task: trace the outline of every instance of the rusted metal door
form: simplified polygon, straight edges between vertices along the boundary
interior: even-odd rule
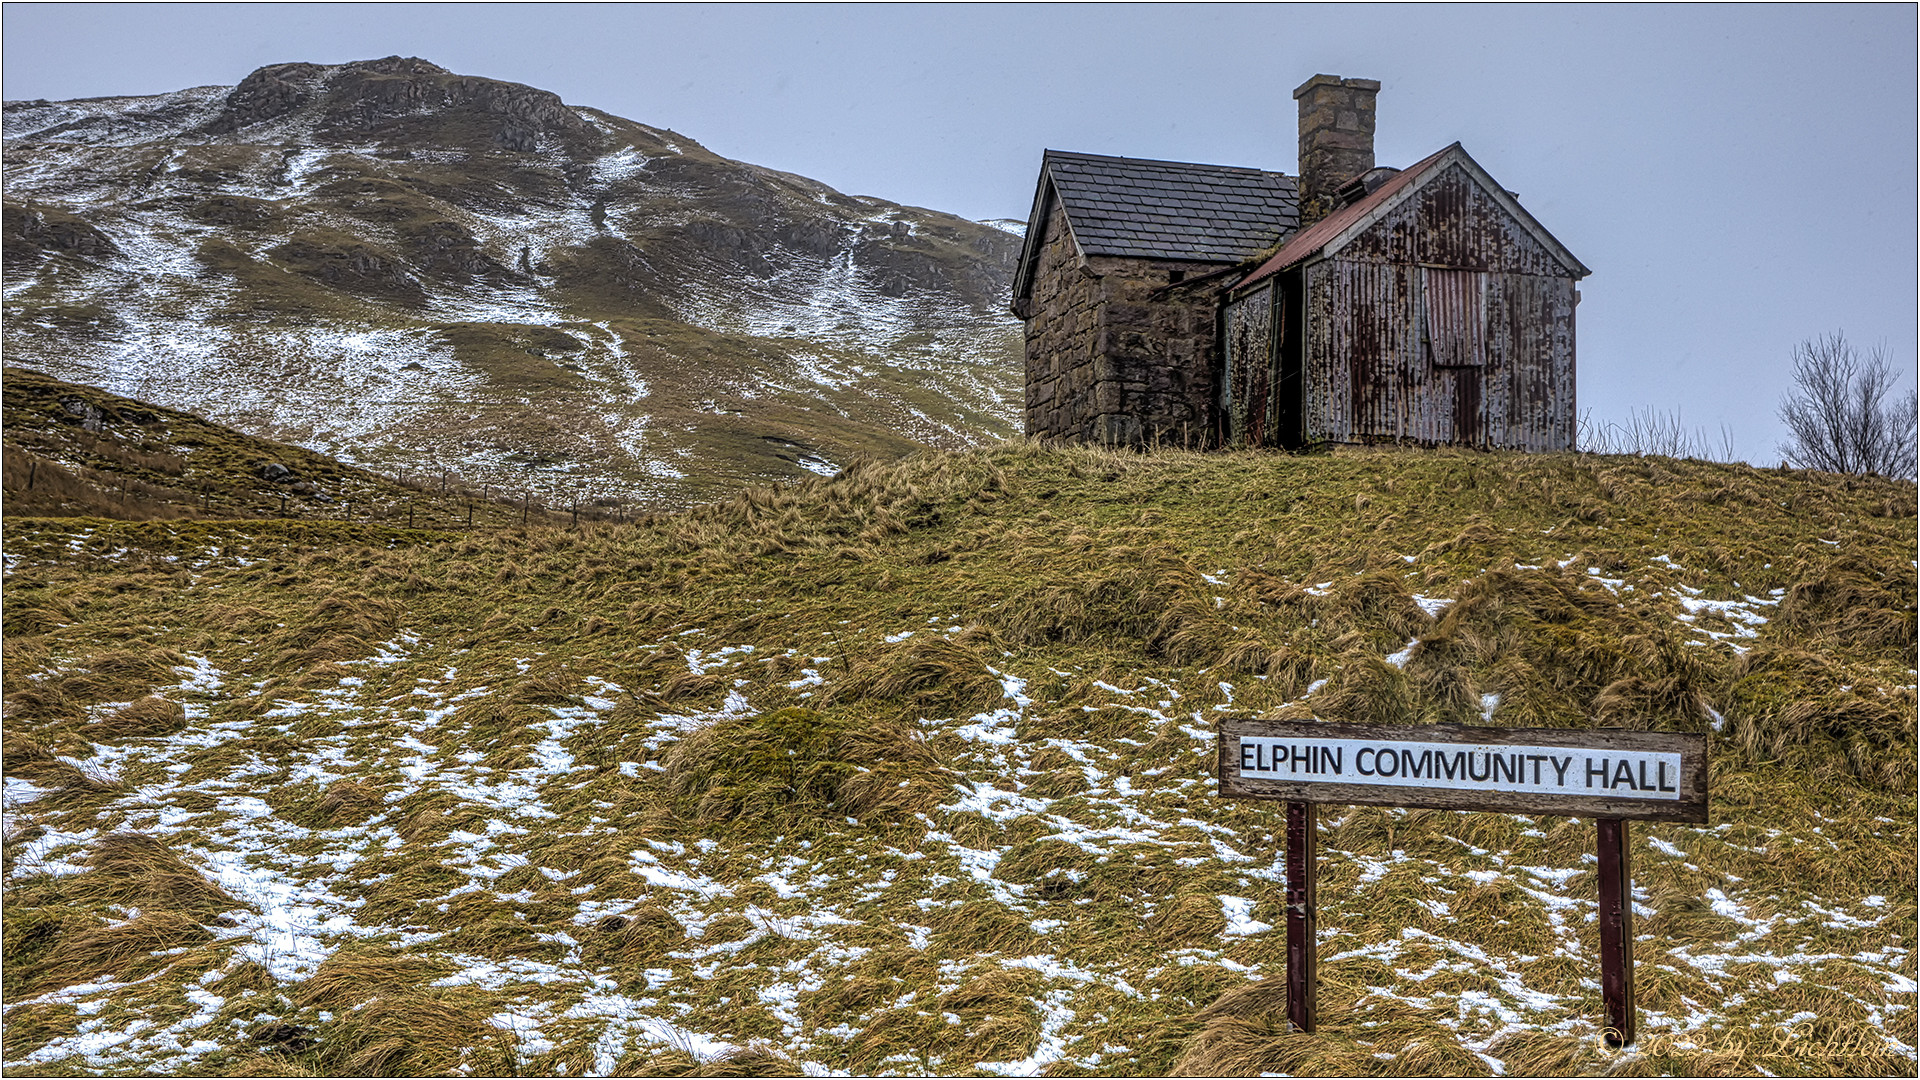
[[[1453,384],[1452,443],[1477,446],[1487,443],[1487,428],[1482,386],[1487,363],[1486,274],[1478,271],[1424,267],[1420,270],[1422,302],[1422,348],[1438,380],[1451,376]]]
[[[1478,271],[1428,268],[1422,268],[1425,309],[1425,345],[1429,361],[1436,367],[1484,367],[1486,360],[1485,274]]]

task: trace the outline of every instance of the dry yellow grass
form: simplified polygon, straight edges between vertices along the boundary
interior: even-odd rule
[[[1377,451],[1312,458],[1009,448],[875,465],[624,526],[482,531],[456,538],[267,523],[8,525],[6,774],[22,801],[5,840],[8,1071],[678,1073],[985,1071],[1361,1074],[1827,1073],[1910,1071],[1914,960],[1914,526],[1910,486],[1686,462]],[[1229,899],[1257,923],[1281,922],[1276,811],[1211,793],[1211,723],[1258,713],[1383,721],[1625,726],[1710,733],[1714,824],[1634,827],[1643,1038],[1625,1055],[1598,1044],[1590,822],[1364,808],[1322,813],[1322,1032],[1286,1031],[1279,930],[1230,933]],[[78,1017],[54,989],[111,977],[78,997],[105,1028],[190,1023],[173,1042],[136,1033],[110,1058],[74,1053]]]

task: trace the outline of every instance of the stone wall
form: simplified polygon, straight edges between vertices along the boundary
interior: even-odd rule
[[[1077,438],[1080,403],[1091,400],[1094,371],[1094,328],[1097,316],[1098,278],[1081,269],[1079,255],[1066,224],[1064,211],[1056,204],[1044,225],[1043,241],[1032,284],[1031,313],[1025,322],[1026,434],[1043,439]]]
[[[1214,378],[1218,295],[1231,276],[1175,284],[1172,277],[1197,278],[1231,265],[1097,256],[1082,260],[1067,229],[1063,213],[1056,207],[1048,219],[1033,284],[1031,316],[1026,323],[1026,432],[1041,439],[1138,446],[1155,444],[1200,447],[1214,445]]]

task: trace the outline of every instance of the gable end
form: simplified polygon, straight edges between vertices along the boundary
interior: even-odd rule
[[[1322,245],[1318,253],[1323,258],[1335,257],[1359,241],[1377,224],[1395,215],[1403,206],[1437,185],[1449,185],[1459,177],[1478,189],[1466,197],[1470,201],[1483,201],[1510,220],[1571,278],[1578,280],[1592,273],[1507,191],[1496,182],[1457,142],[1440,153],[1398,190],[1379,189],[1383,196],[1366,209]]]

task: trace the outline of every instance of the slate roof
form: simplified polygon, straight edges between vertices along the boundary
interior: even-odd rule
[[[1043,156],[1042,183],[1050,178],[1083,254],[1235,263],[1259,253],[1298,226],[1298,199],[1296,178],[1260,169],[1103,156],[1048,150]]]

